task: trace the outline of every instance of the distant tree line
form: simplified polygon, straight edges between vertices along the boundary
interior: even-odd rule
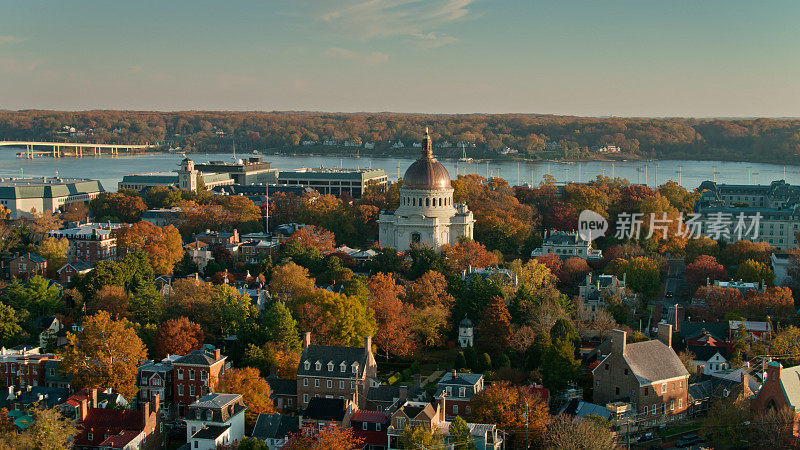
[[[437,115],[382,113],[245,112],[198,112],[97,111],[67,112],[26,110],[0,112],[0,138],[8,140],[31,139],[110,143],[133,143],[160,142],[190,151],[229,151],[235,138],[237,147],[244,150],[299,147],[305,141],[320,143],[327,140],[375,143],[375,151],[409,152],[410,143],[421,140],[424,127],[429,125],[436,143],[449,142],[454,146],[437,152],[446,156],[460,155],[457,143],[475,144],[472,156],[481,156],[508,147],[518,150],[520,156],[532,158],[587,158],[594,146],[615,145],[621,148],[623,157],[696,158],[700,149],[706,159],[800,162],[800,120],[781,119],[600,118],[523,114],[497,114]],[[391,150],[391,143],[403,141],[406,148]]]

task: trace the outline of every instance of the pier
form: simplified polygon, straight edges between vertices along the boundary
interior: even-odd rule
[[[5,146],[24,147],[26,151],[17,153],[17,157],[24,157],[27,159],[32,159],[38,157],[50,157],[54,158],[69,157],[83,158],[85,156],[117,156],[121,151],[125,154],[157,147],[155,144],[135,145],[111,144],[81,143],[55,142],[19,141],[0,141],[0,147]]]

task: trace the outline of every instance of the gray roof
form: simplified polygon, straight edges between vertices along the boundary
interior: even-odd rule
[[[273,395],[297,395],[297,381],[292,379],[282,379],[276,376],[270,376],[266,378],[266,379],[272,391]]]
[[[688,345],[686,349],[695,355],[695,360],[702,361],[708,361],[718,353],[727,360],[729,353],[725,347],[719,347],[704,345],[705,346],[693,345]]]
[[[705,331],[718,340],[726,340],[728,333],[728,324],[725,322],[713,323],[715,322],[697,322],[683,321],[680,326],[679,334],[686,339],[700,336]]]
[[[218,361],[215,360],[213,352],[208,352],[204,350],[195,350],[190,353],[175,360],[174,364],[210,365],[212,365]],[[224,360],[226,358],[223,354],[220,358],[220,360]]]
[[[312,397],[307,407],[302,413],[303,419],[321,420],[340,421],[344,418],[345,412],[345,403],[344,399],[339,399],[316,397]]]
[[[259,414],[252,432],[253,437],[261,440],[272,439],[281,439],[285,437],[290,433],[295,431],[299,428],[297,419],[287,416],[279,414]]]
[[[564,410],[563,413],[575,416],[581,418],[592,415],[608,419],[612,416],[611,412],[606,407],[588,402],[578,399],[572,399],[567,405]]]
[[[93,264],[88,261],[77,261],[73,262],[69,262],[57,270],[58,274],[68,266],[71,266],[76,272],[81,273],[79,272],[89,271],[93,269]]]
[[[39,178],[0,178],[0,198],[18,199],[29,198],[46,198],[65,197],[84,194],[103,192],[104,190],[100,182],[95,180],[83,179]]]
[[[239,400],[242,396],[239,394],[210,393],[201,397],[191,404],[189,406],[193,408],[203,408],[220,409],[230,404]]]
[[[385,171],[382,169],[334,169],[328,168],[320,169],[303,169],[292,171],[280,171],[278,175],[278,179],[293,179],[316,180],[351,180],[358,181],[385,176]]]
[[[400,385],[383,385],[383,384],[376,387],[371,387],[367,392],[367,400],[375,402],[386,402],[391,403],[400,398]],[[415,385],[413,386],[409,386],[406,394],[406,398],[411,401],[423,401],[427,400],[427,392],[420,385]]]
[[[688,377],[689,373],[675,352],[669,347],[660,341],[656,340],[651,340],[627,345],[624,357],[634,375],[642,386],[650,384],[657,381],[680,377]]]
[[[713,393],[714,389],[712,381],[707,380],[693,383],[688,386],[688,391],[689,401],[699,401],[706,400],[710,399]]]
[[[299,376],[320,376],[338,378],[353,378],[352,365],[354,362],[358,363],[358,375],[361,376],[367,365],[367,354],[363,347],[352,347],[312,345],[304,349],[301,356],[297,374]],[[341,372],[340,365],[343,361],[346,365],[345,372]],[[321,364],[321,368],[317,372],[315,364],[318,360]],[[329,372],[328,367],[329,362],[333,362],[333,370]],[[305,362],[310,361],[309,369],[305,370]]]
[[[456,373],[456,379],[453,378],[452,372],[448,372],[442,376],[438,383],[438,384],[451,385],[457,385],[472,386],[479,382],[483,378],[483,374],[463,373]]]
[[[227,430],[230,428],[230,425],[206,425],[195,433],[192,437],[196,439],[204,439],[215,440]]]
[[[780,378],[780,384],[782,385],[784,394],[790,406],[796,409],[800,404],[800,366],[794,366],[796,367],[784,368],[781,369]],[[771,365],[780,364],[774,361],[769,363]]]

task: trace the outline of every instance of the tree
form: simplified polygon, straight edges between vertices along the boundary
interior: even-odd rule
[[[4,290],[0,293],[0,301],[18,311],[27,311],[30,315],[31,319],[42,316],[50,316],[63,310],[64,306],[59,290],[55,285],[51,285],[49,281],[39,276],[35,276],[24,282],[16,279],[6,286]]]
[[[441,273],[432,270],[427,272],[406,287],[406,301],[414,305],[414,307],[419,309],[434,306],[438,306],[450,309],[454,302],[454,298],[447,291],[448,284],[446,278]]]
[[[238,290],[229,285],[220,285],[214,287],[214,294],[211,300],[211,311],[212,323],[215,324],[215,335],[219,337],[227,337],[237,335],[247,330],[253,323],[258,314],[257,307],[252,304],[249,297],[241,294]]]
[[[69,248],[69,241],[64,238],[58,239],[50,237],[45,237],[39,244],[36,253],[47,260],[47,268],[48,276],[55,279],[56,271],[65,264],[67,255]]]
[[[482,347],[492,354],[496,354],[504,351],[508,344],[511,333],[511,318],[504,301],[501,297],[495,295],[486,306],[481,322],[479,336]]]
[[[130,323],[124,319],[117,321],[113,320],[108,312],[101,311],[84,320],[84,328],[76,334],[67,332],[68,345],[63,354],[62,368],[64,372],[71,375],[73,385],[77,388],[110,388],[128,398],[133,398],[138,389],[135,383],[139,363],[147,358],[146,349],[142,341],[136,334]]]
[[[34,408],[30,413],[33,417],[33,425],[20,433],[12,430],[0,430],[0,449],[28,449],[59,450],[71,448],[74,438],[78,431],[74,422],[66,418],[55,408],[48,409]]]
[[[352,428],[341,428],[334,424],[330,423],[324,428],[320,430],[311,429],[290,433],[288,442],[282,447],[282,450],[357,450],[363,447],[363,440],[355,436]]]
[[[165,302],[162,294],[153,283],[136,289],[130,298],[129,309],[134,320],[140,323],[158,323],[163,315],[165,308]]]
[[[238,369],[229,369],[222,375],[217,390],[224,393],[241,394],[244,402],[247,409],[245,415],[249,425],[254,425],[258,414],[267,414],[275,412],[275,408],[270,397],[272,392],[268,382],[261,377],[257,369],[249,367]]]
[[[756,261],[752,259],[747,259],[739,265],[735,278],[747,282],[754,282],[759,283],[764,282],[771,287],[774,283],[774,274],[767,264]]]
[[[127,293],[122,286],[103,286],[97,294],[88,302],[87,307],[89,313],[93,314],[101,310],[109,312],[112,318],[117,319],[128,317],[129,298]]]
[[[185,317],[179,317],[177,318],[168,320],[161,325],[158,329],[155,341],[156,349],[156,357],[162,358],[169,354],[178,355],[185,355],[193,351],[202,347],[204,340],[204,333],[202,327],[198,324],[191,322]]]
[[[523,265],[520,260],[516,260],[509,264],[509,269],[514,273],[518,280],[520,287],[524,287],[530,292],[534,292],[546,286],[554,286],[557,280],[555,276],[550,271],[548,267],[535,259],[531,259]]]
[[[412,333],[407,332],[412,328],[413,307],[404,303],[401,299],[405,294],[405,289],[390,275],[379,272],[370,278],[367,286],[371,297],[370,306],[375,314],[377,329],[374,341],[378,348],[384,351],[387,357],[390,353],[399,356],[408,356],[415,350],[415,341]]]
[[[432,306],[422,309],[414,309],[412,313],[412,329],[419,339],[425,346],[432,347],[438,346],[443,343],[445,334],[450,316],[449,311],[445,308],[441,306]]]
[[[444,256],[448,264],[454,271],[459,273],[469,268],[483,268],[496,265],[498,263],[498,259],[496,255],[486,250],[485,246],[471,239],[465,238],[460,238],[458,242],[452,246],[448,245],[443,246],[441,252]]]
[[[506,381],[490,384],[481,392],[474,396],[471,402],[471,410],[470,421],[476,423],[494,423],[500,429],[508,433],[510,445],[516,448],[523,448],[527,436],[531,443],[540,442],[550,420],[546,405],[539,396],[533,394],[529,389],[519,386],[514,386]]]
[[[568,286],[575,286],[586,278],[586,276],[591,270],[586,260],[576,257],[572,257],[564,260],[561,271],[558,275],[561,282]]]
[[[714,256],[706,255],[699,255],[692,263],[685,267],[685,277],[690,284],[690,288],[695,289],[700,286],[718,280],[723,280],[727,278],[727,272],[723,266],[719,264]]]
[[[473,450],[476,448],[468,426],[465,420],[459,416],[457,416],[450,422],[449,430],[450,440],[455,449]]]
[[[104,221],[133,223],[137,221],[141,215],[147,208],[142,198],[137,195],[133,195],[129,192],[102,192],[89,202],[88,206],[92,216],[99,222],[106,222]]]
[[[270,450],[269,445],[265,442],[257,438],[244,436],[239,443],[237,450]]]
[[[288,308],[281,301],[274,301],[267,306],[262,312],[260,322],[267,341],[280,342],[292,351],[299,352],[301,348],[300,340],[298,336],[297,323]]]
[[[444,445],[444,438],[438,430],[422,425],[409,426],[403,429],[399,440],[402,448],[407,449],[434,448],[438,448]]]
[[[732,397],[721,398],[712,403],[707,415],[702,424],[703,433],[715,448],[747,448],[749,430],[747,425],[752,417],[745,401],[738,401]]]
[[[302,299],[302,303],[298,317],[300,321],[300,329],[304,331],[312,331],[323,345],[361,346],[366,336],[375,334],[376,325],[373,311],[356,298],[330,292],[326,290],[316,290]]]
[[[213,299],[216,294],[216,288],[210,283],[202,282],[192,278],[174,280],[171,287],[171,291],[166,299],[165,306],[165,313],[166,317],[177,317],[182,316],[187,317],[190,321],[198,323],[203,327],[207,334],[211,334],[216,328],[212,304]]]
[[[168,225],[162,228],[145,221],[140,221],[129,227],[119,229],[115,231],[119,255],[141,250],[146,253],[152,269],[155,274],[167,274],[172,272],[174,266],[183,256],[182,240],[179,232],[174,226]]]
[[[0,302],[0,346],[10,348],[23,337],[27,336],[20,325],[21,317],[25,317],[26,313],[18,313],[11,307]]]
[[[306,246],[312,247],[318,250],[320,254],[325,255],[332,253],[335,248],[335,237],[333,233],[323,228],[317,227],[313,225],[307,225],[295,231],[290,237],[289,240],[295,240]]]
[[[549,389],[554,390],[562,389],[566,387],[570,381],[574,381],[577,377],[580,364],[575,358],[575,348],[573,342],[567,340],[555,339],[552,344],[545,352],[542,361],[541,373],[543,385]]]
[[[612,449],[617,447],[614,436],[609,426],[602,424],[588,416],[582,419],[577,419],[572,416],[564,414],[555,417],[548,427],[545,436],[545,449],[576,449],[597,450]]]
[[[789,326],[776,333],[772,341],[772,348],[771,353],[787,356],[786,362],[788,366],[793,366],[800,363],[800,328],[793,326]]]
[[[310,277],[308,269],[298,265],[293,262],[289,262],[273,269],[270,281],[270,293],[277,298],[285,302],[292,309],[296,311],[295,307],[299,299],[309,295],[315,290],[315,283],[314,279]]]
[[[629,260],[620,260],[617,266],[616,275],[620,278],[627,275],[627,286],[634,291],[639,292],[650,298],[654,298],[661,286],[660,269],[658,262],[648,257],[636,257]]]
[[[86,220],[88,211],[89,211],[86,203],[80,201],[78,202],[73,202],[66,205],[62,214],[61,213],[61,217],[64,221],[71,222],[81,222]]]
[[[734,288],[711,285],[712,286],[703,286],[697,289],[694,298],[705,300],[705,309],[704,313],[709,320],[721,317],[729,311],[735,311],[741,308],[743,296],[739,290]]]
[[[163,186],[152,186],[147,191],[144,197],[144,201],[149,209],[166,208],[171,208],[177,206],[179,206],[182,200],[181,190],[175,187]]]

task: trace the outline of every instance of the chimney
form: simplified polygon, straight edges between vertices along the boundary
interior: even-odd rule
[[[153,406],[152,408],[153,412],[158,413],[160,408],[160,396],[157,392],[153,397],[152,402],[153,400]]]
[[[97,388],[92,388],[89,393],[91,401],[91,404],[92,408],[97,408],[98,406]]]
[[[399,396],[399,401],[401,404],[405,402],[407,398],[408,387],[406,386],[401,386],[399,387],[399,391],[398,398]]]
[[[371,352],[372,343],[372,339],[371,335],[367,335],[364,340],[365,344],[365,354],[370,354]]]
[[[699,364],[696,369],[697,375],[698,377],[702,377],[704,373],[704,364]]]
[[[305,332],[303,336],[303,349],[304,349],[308,348],[311,344],[311,332]]]
[[[452,370],[451,379],[454,380],[457,378],[457,370],[455,369]]]
[[[441,396],[439,397],[437,402],[439,407],[439,421],[443,421],[445,420],[446,412],[446,399],[445,392],[442,392]]]
[[[147,401],[143,403],[142,408],[143,413],[142,420],[143,418],[143,423],[146,423],[150,415],[150,403],[151,402]]]
[[[624,331],[616,329],[611,331],[611,347],[612,353],[624,355],[626,350],[626,343],[627,333]]]
[[[217,349],[214,350],[214,355],[215,361],[217,361],[221,359],[221,350],[217,348]]]
[[[85,419],[88,414],[88,404],[86,399],[82,399],[80,404],[78,413],[79,419],[81,422]]]
[[[666,323],[659,323],[658,326],[657,336],[663,343],[669,347],[671,347],[672,341],[672,335],[673,325]]]

